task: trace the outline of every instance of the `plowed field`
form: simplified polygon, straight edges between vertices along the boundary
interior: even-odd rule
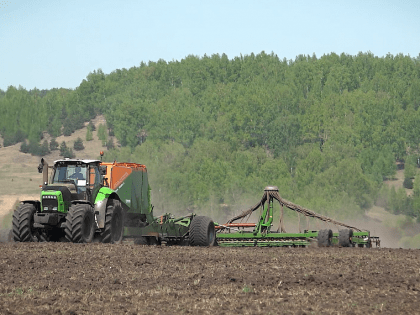
[[[235,314],[420,314],[420,250],[347,248],[238,248],[234,249],[152,246],[92,244],[46,243],[0,243],[0,314]]]

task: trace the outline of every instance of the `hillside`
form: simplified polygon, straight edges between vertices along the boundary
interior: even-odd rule
[[[32,155],[19,152],[20,144],[15,145],[0,149],[0,184],[3,188],[3,194],[0,195],[0,222],[5,215],[9,213],[17,201],[22,200],[39,199],[39,186],[42,180],[42,174],[37,173],[37,168],[40,158]],[[379,206],[374,206],[358,218],[344,220],[346,223],[353,224],[361,228],[370,230],[375,236],[379,236],[382,240],[382,246],[389,247],[396,247],[404,245],[399,242],[402,236],[402,234],[398,227],[406,219],[404,215],[395,216]],[[98,152],[105,149],[97,136],[97,131],[93,131],[93,136],[94,140],[88,142],[84,141],[85,149],[81,151],[75,151],[76,157],[82,159],[99,158]],[[84,139],[87,131],[86,125],[85,127],[75,131],[71,136],[61,136],[56,139],[58,143],[65,141],[70,148],[78,137]],[[396,172],[395,180],[386,182],[388,186],[402,187],[403,175],[403,169]],[[54,151],[44,157],[48,161],[53,161],[61,158],[58,151]],[[159,201],[160,198],[158,189],[152,190],[152,196],[154,204],[162,205]],[[92,120],[96,127],[107,122],[103,116],[99,116]],[[243,204],[233,205],[229,205],[231,209],[243,210],[247,208],[244,200]],[[288,231],[292,231],[295,227],[296,223],[293,218],[289,218],[288,223]],[[411,237],[417,235],[420,231],[416,226],[412,226],[414,230],[409,233]],[[205,214],[215,215],[221,215],[216,211],[211,211]],[[149,175],[154,178],[153,174],[155,170],[149,168]],[[164,211],[173,211],[169,204]],[[250,206],[253,202],[249,197],[247,201]],[[164,210],[157,207],[156,212],[163,212]],[[313,226],[316,228],[324,228],[324,226]],[[50,141],[48,134],[44,137]],[[410,190],[406,190],[408,195]]]
[[[91,120],[100,115],[106,118],[108,132],[121,146],[105,153],[104,160],[140,161],[149,167],[156,208],[181,214],[188,212],[202,212],[216,218],[227,218],[254,203],[266,185],[277,185],[283,197],[323,214],[340,219],[359,218],[375,205],[386,209],[393,214],[406,216],[411,220],[420,222],[420,181],[415,172],[420,154],[420,59],[400,54],[378,57],[369,52],[355,55],[333,53],[319,57],[299,55],[293,60],[280,59],[277,55],[263,52],[229,59],[225,54],[200,57],[190,55],[179,61],[157,61],[126,69],[117,69],[106,75],[99,69],[89,74],[76,89],[30,90],[12,87],[0,95],[0,133],[3,139],[3,152],[16,152],[22,140],[34,154],[42,147],[46,133],[60,141],[76,134]],[[1,183],[6,185],[5,192],[12,189],[10,173],[22,174],[28,181],[21,186],[29,191],[30,179],[25,167],[13,165],[14,159],[8,158],[2,169],[6,173]],[[405,164],[404,180],[414,187],[409,194],[401,187],[402,173],[397,171],[396,161]],[[25,165],[27,157],[16,154],[16,160]]]
[[[9,211],[17,200],[34,199],[39,199],[40,188],[39,187],[42,183],[42,174],[38,173],[37,168],[40,162],[40,157],[34,156],[20,152],[20,143],[14,145],[0,148],[0,185],[2,189],[0,196],[0,217]],[[102,148],[102,141],[97,138],[97,131],[93,131],[93,141],[84,141],[85,149],[80,151],[74,151],[77,158],[81,158],[94,159],[99,158],[99,152],[107,148]],[[73,147],[74,141],[79,137],[85,140],[87,128],[85,127],[76,131],[69,136],[61,136],[56,138],[58,143],[65,141],[68,147]],[[58,149],[43,157],[46,161],[51,162],[62,158],[59,154]],[[92,120],[96,128],[101,124],[107,124],[103,116],[99,116]],[[50,142],[50,137],[47,133],[44,138]]]

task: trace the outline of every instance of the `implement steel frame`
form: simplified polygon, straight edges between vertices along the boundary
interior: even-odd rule
[[[379,238],[370,236],[370,232],[361,230],[347,225],[324,216],[317,214],[312,211],[299,206],[281,198],[278,192],[278,188],[274,186],[269,186],[265,188],[264,195],[260,202],[246,211],[230,220],[225,224],[216,224],[216,229],[218,232],[216,235],[218,245],[225,247],[251,247],[255,246],[264,247],[306,247],[317,241],[319,231],[306,230],[302,233],[285,233],[283,226],[283,211],[281,211],[280,218],[280,225],[279,230],[275,232],[271,232],[273,217],[273,204],[275,198],[278,201],[283,209],[283,205],[290,209],[303,214],[308,217],[313,217],[321,220],[327,222],[342,226],[353,230],[353,235],[351,240],[352,246],[361,247],[371,247],[374,243],[378,248],[380,244]],[[246,230],[255,225],[248,223],[232,223],[247,216],[262,206],[262,212],[258,222],[252,231]],[[332,237],[331,245],[339,245],[339,233],[335,232]],[[227,230],[227,232],[222,231]]]

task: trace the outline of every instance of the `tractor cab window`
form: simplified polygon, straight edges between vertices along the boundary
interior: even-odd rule
[[[86,182],[87,166],[85,165],[59,165],[56,169],[53,181],[53,183],[66,183],[73,182],[78,186],[86,186]]]
[[[95,200],[96,197],[98,192],[101,187],[101,177],[99,171],[98,165],[92,165],[90,166],[89,177],[89,188],[91,189],[92,193],[92,200]]]

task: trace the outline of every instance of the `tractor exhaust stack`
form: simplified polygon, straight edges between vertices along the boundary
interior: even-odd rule
[[[48,185],[48,163],[42,158],[41,157],[41,162],[38,167],[38,172],[43,174],[43,181],[42,185]]]

